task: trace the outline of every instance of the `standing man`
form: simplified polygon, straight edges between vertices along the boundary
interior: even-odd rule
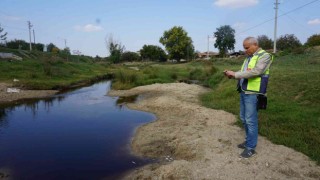
[[[243,46],[245,50],[247,57],[244,62],[242,66],[241,71],[236,72],[228,70],[224,71],[226,77],[238,79],[238,84],[237,88],[240,93],[240,118],[243,124],[245,130],[246,136],[244,142],[238,145],[237,147],[245,150],[239,155],[244,158],[250,158],[256,153],[255,150],[257,144],[258,136],[258,96],[265,97],[267,91],[267,87],[269,76],[269,69],[273,59],[272,55],[263,50],[259,47],[257,39],[253,37],[247,37],[243,42]]]

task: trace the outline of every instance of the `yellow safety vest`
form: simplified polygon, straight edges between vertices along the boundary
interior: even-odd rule
[[[267,86],[269,77],[269,66],[263,74],[257,77],[246,79],[244,79],[244,80],[241,87],[244,92],[248,91],[249,92],[255,92],[259,94],[266,94],[267,90]],[[247,70],[250,70],[254,68],[256,64],[264,54],[268,53],[267,52],[263,50],[261,50],[257,53],[251,58],[247,68]],[[242,71],[244,71],[244,67],[248,59],[246,59],[243,64],[241,70]],[[273,61],[273,57],[270,53],[271,59],[271,61]]]

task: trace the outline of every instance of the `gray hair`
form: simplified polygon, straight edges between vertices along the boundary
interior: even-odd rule
[[[249,37],[245,38],[243,42],[247,42],[246,41],[250,43],[250,44],[254,44],[259,45],[258,40],[256,38],[252,37]]]

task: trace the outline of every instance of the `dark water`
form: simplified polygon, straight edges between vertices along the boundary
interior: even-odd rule
[[[134,156],[130,154],[130,141],[136,127],[140,125],[151,121],[155,118],[153,114],[128,109],[124,106],[116,105],[117,98],[106,96],[107,92],[110,88],[110,81],[96,84],[63,94],[57,95],[52,98],[28,102],[10,108],[0,109],[0,178],[7,176],[12,179],[106,179],[116,179],[125,172],[150,162],[152,160],[142,159]]]

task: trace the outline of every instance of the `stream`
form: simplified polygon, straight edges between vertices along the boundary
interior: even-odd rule
[[[125,173],[129,171],[154,161],[154,160],[137,157],[131,154],[130,144],[136,128],[155,119],[154,114],[128,109],[123,103],[124,99],[121,99],[121,104],[117,103],[120,98],[107,96],[111,86],[111,81],[104,81],[86,87],[53,96],[49,98],[33,100],[27,100],[13,106],[0,109],[0,178],[17,179],[89,179],[118,179]]]

